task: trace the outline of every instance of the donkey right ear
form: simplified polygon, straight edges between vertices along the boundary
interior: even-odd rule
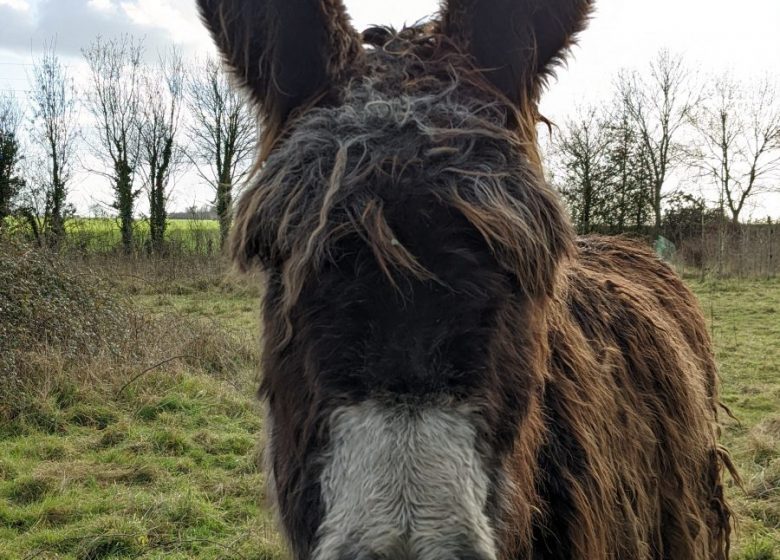
[[[350,24],[341,0],[197,0],[201,15],[223,57],[233,71],[240,84],[248,90],[253,100],[259,104],[267,129],[279,129],[292,111],[328,89],[330,85],[339,82],[362,50],[360,37]]]
[[[524,100],[538,101],[543,85],[557,63],[562,61],[566,52],[573,43],[577,34],[584,29],[595,0],[442,0],[442,24],[445,33],[465,50],[470,53],[492,83],[510,99],[521,105]]]

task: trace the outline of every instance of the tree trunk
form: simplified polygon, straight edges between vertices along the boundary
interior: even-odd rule
[[[590,179],[586,177],[585,184],[583,206],[581,219],[580,232],[582,234],[587,234],[591,233],[591,217],[593,201],[593,191]]]
[[[152,248],[155,252],[160,252],[163,248],[167,226],[167,214],[165,197],[167,176],[172,163],[174,143],[172,138],[168,138],[159,158],[154,157],[150,163],[150,190],[149,194],[150,210],[150,233]]]
[[[132,253],[133,245],[133,220],[134,194],[132,188],[132,172],[126,161],[120,161],[117,166],[117,171],[115,188],[116,194],[116,206],[119,214],[122,250],[126,254]]]
[[[51,198],[50,235],[48,241],[51,248],[56,249],[60,247],[62,241],[65,237],[65,219],[64,214],[65,198],[66,194],[65,187],[58,174],[56,172],[53,184]]]
[[[653,201],[653,208],[655,221],[654,224],[654,238],[656,238],[662,233],[662,211],[661,202],[663,183],[662,181],[654,186]]]
[[[150,199],[150,232],[152,247],[154,251],[159,252],[163,249],[165,234],[167,227],[167,214],[165,206],[164,187],[160,178],[158,178],[151,194]]]
[[[217,188],[216,209],[218,215],[220,230],[220,238],[221,246],[223,249],[226,245],[232,223],[232,185],[229,177],[223,177]]]

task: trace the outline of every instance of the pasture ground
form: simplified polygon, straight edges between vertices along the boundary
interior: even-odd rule
[[[134,334],[146,349],[121,362],[101,354],[82,359],[66,359],[55,347],[39,350],[35,359],[27,355],[27,371],[40,372],[39,380],[0,405],[0,559],[55,559],[95,560],[104,558],[273,560],[286,557],[263,499],[263,476],[256,465],[257,441],[262,435],[261,416],[254,398],[258,294],[251,281],[222,277],[222,267],[200,263],[122,263],[98,261],[78,264],[113,278],[111,290],[145,320],[142,325],[156,325],[153,337],[145,337],[143,326]],[[713,331],[723,378],[723,399],[740,421],[725,419],[723,443],[730,448],[744,479],[744,492],[730,484],[729,493],[740,520],[732,557],[741,560],[780,560],[780,281],[692,281]]]

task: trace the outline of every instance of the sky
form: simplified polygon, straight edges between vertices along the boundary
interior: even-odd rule
[[[562,122],[579,107],[607,98],[615,76],[623,68],[644,68],[660,49],[666,48],[685,57],[692,72],[705,73],[730,71],[742,80],[751,81],[769,73],[780,80],[780,0],[601,0],[597,0],[595,13],[589,27],[580,37],[566,67],[560,69],[542,102],[542,113],[555,122]],[[201,56],[214,51],[208,36],[198,19],[194,0],[0,0],[0,90],[12,91],[24,102],[32,61],[45,42],[54,39],[59,53],[77,79],[85,73],[79,50],[99,34],[106,36],[127,32],[145,36],[149,54],[174,42],[188,55]],[[438,0],[345,0],[354,25],[359,31],[375,23],[399,26],[426,18],[438,10]],[[109,201],[108,186],[82,175],[76,179],[72,197],[81,212],[92,202]],[[209,202],[211,193],[191,177],[176,184],[173,200],[174,208]],[[754,218],[770,215],[780,218],[780,195],[768,195],[757,202],[751,212]]]

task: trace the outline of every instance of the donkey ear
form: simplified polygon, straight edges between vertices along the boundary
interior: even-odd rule
[[[551,75],[555,66],[563,60],[566,51],[572,44],[576,34],[584,29],[595,0],[445,0],[442,15],[443,30],[454,41],[472,55],[489,80],[508,97],[517,103],[530,99],[537,100],[547,77]]]
[[[259,105],[267,127],[279,127],[294,109],[327,90],[328,86],[342,79],[343,75],[362,50],[360,38],[350,24],[341,0],[197,0],[202,17],[223,57],[232,69],[240,85],[244,86]]]

